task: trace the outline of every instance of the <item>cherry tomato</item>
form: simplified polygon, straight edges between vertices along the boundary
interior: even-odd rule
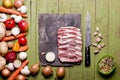
[[[24,37],[20,37],[18,40],[18,41],[20,44],[21,45],[26,45],[27,43],[27,39]]]
[[[7,29],[11,29],[15,26],[15,22],[14,19],[7,19],[9,20],[5,21],[5,25]]]

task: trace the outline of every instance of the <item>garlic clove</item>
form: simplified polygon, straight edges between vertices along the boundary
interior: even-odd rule
[[[99,32],[99,27],[96,27],[96,31]]]
[[[97,43],[99,43],[103,40],[102,39],[98,37],[96,40]]]
[[[92,44],[93,47],[97,47],[97,44],[95,43]]]
[[[101,38],[103,38],[101,33],[98,34],[99,38],[103,39]]]
[[[98,54],[99,52],[99,50],[95,50],[94,53],[94,54]]]
[[[105,43],[102,43],[101,46],[103,49],[105,47]]]
[[[101,45],[99,45],[97,46],[98,50],[101,50],[102,49]]]
[[[94,36],[97,36],[98,34],[98,32],[94,32]]]

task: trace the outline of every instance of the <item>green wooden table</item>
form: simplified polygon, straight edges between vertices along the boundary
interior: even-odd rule
[[[84,42],[83,45],[83,59],[82,64],[71,67],[67,67],[66,70],[66,74],[64,79],[62,80],[120,80],[120,57],[119,59],[120,53],[120,12],[120,0],[25,0],[26,4],[26,5],[28,8],[28,14],[27,12],[28,17],[27,19],[29,23],[30,27],[28,37],[27,35],[28,40],[28,44],[30,47],[28,51],[28,58],[30,61],[29,65],[33,64],[34,63],[39,62],[38,51],[38,36],[39,38],[38,31],[38,15],[41,13],[57,13],[61,14],[68,13],[80,13],[82,16],[82,32],[83,40],[85,43],[85,37],[86,11],[88,11],[90,12],[91,20],[92,34],[93,34],[95,30],[95,27],[98,26],[100,27],[100,30],[103,35],[103,42],[105,42],[106,46],[105,48],[101,50],[99,54],[95,55],[94,52],[93,54],[94,48],[91,47],[91,66],[89,67],[85,67],[84,62],[84,58],[85,54],[84,49],[85,44]],[[116,59],[117,63],[117,65],[116,69],[114,73],[111,77],[107,78],[105,78],[98,73],[97,70],[96,66],[99,59],[106,54],[112,55]],[[41,70],[40,73],[37,75],[33,77],[31,76],[30,75],[29,80],[46,80],[42,75],[41,74]],[[54,80],[56,67],[54,67],[53,70],[54,70],[54,74],[51,77],[47,79],[48,80]],[[94,43],[94,40],[93,35],[92,35],[92,39]],[[0,5],[2,5],[2,0],[0,1]],[[2,80],[1,78],[0,80]]]

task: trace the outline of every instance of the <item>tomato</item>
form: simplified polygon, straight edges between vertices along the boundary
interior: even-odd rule
[[[27,43],[27,39],[24,37],[20,37],[18,40],[18,41],[20,44],[21,45],[26,45]]]
[[[14,19],[7,19],[9,20],[5,21],[5,25],[7,29],[11,29],[15,26],[15,22]]]
[[[18,23],[18,27],[20,28],[21,32],[25,32],[28,31],[29,28],[28,23],[27,21],[23,20]]]

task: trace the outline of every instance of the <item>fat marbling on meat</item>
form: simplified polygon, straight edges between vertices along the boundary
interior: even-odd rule
[[[58,40],[57,38],[58,42],[58,57],[61,62],[80,62],[82,59],[82,43],[81,30],[78,28],[70,26],[66,26],[68,27],[61,27],[58,29],[57,36]]]

